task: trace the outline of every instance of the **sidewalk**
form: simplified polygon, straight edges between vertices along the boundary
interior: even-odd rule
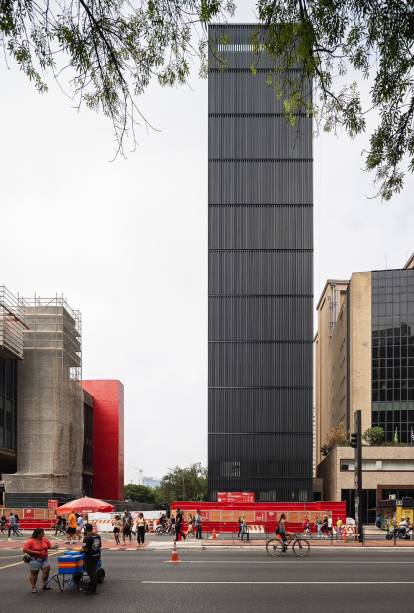
[[[341,540],[319,539],[310,539],[311,548],[332,549],[337,549],[391,548],[395,549],[400,548],[414,548],[414,541],[397,540],[395,546],[393,540],[387,541],[384,534],[382,539],[372,539],[366,540],[363,544],[353,541],[347,543]],[[177,549],[200,549],[215,548],[218,550],[226,548],[244,549],[255,548],[264,548],[266,544],[266,539],[251,539],[249,542],[223,538],[215,540],[210,539],[183,541],[177,543]],[[101,535],[102,541],[102,549],[107,550],[134,551],[145,550],[170,550],[173,545],[173,541],[153,538],[146,540],[145,545],[137,548],[137,541],[127,542],[125,546],[121,545],[116,545],[112,536]],[[11,539],[6,538],[0,540],[0,551],[15,550],[21,550],[25,541],[31,536],[29,532],[22,537]],[[56,538],[48,534],[47,536],[53,544],[56,540],[59,544],[59,550],[67,550],[69,547],[62,538]],[[82,543],[75,543],[74,549],[79,548]]]

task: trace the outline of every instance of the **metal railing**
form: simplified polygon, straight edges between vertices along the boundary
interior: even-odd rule
[[[24,351],[24,330],[28,328],[25,318],[25,301],[21,298],[12,294],[5,286],[0,286],[0,353],[9,358],[14,359],[22,359]]]

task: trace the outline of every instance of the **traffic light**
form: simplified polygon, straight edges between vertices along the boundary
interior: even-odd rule
[[[352,448],[357,448],[357,433],[351,433],[350,438],[350,444]]]

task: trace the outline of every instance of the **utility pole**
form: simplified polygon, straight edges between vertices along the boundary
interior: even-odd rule
[[[351,445],[354,449],[355,466],[354,471],[355,501],[355,520],[357,533],[359,542],[363,543],[363,532],[362,509],[362,451],[361,428],[361,410],[356,410],[354,416],[354,433],[351,434]]]

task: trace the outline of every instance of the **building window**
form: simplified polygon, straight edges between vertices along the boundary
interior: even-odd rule
[[[225,461],[221,463],[221,476],[224,477],[240,477],[240,461]]]
[[[362,467],[363,471],[375,472],[376,471],[396,472],[405,471],[414,471],[414,460],[404,459],[386,459],[378,460],[374,459],[372,460],[368,459],[366,460],[362,460]],[[342,459],[340,465],[341,471],[354,471],[355,465],[354,459]]]

